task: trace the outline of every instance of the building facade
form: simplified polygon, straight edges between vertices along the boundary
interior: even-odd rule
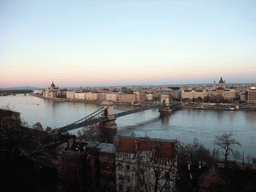
[[[207,101],[211,100],[213,102],[221,102],[226,101],[233,102],[236,98],[238,95],[238,94],[232,86],[229,90],[226,86],[226,85],[225,81],[221,77],[218,85],[217,86],[214,80],[214,85],[208,89],[183,89],[181,92],[181,96],[182,100],[187,100],[191,101],[194,100],[203,101]]]
[[[13,132],[19,129],[20,129],[21,122],[20,119],[20,113],[7,110],[0,109],[0,158],[4,157],[7,155],[11,145],[10,140],[10,136],[12,136]]]
[[[127,93],[127,95],[125,92],[124,94],[120,94],[119,97],[119,101],[122,102],[131,103],[132,104],[138,102],[138,98],[137,94],[133,93],[131,94]]]
[[[20,113],[11,111],[10,110],[6,110],[0,109],[0,140],[5,140],[11,132],[17,130],[15,129],[19,129],[21,124],[20,119]]]
[[[177,142],[173,141],[165,140],[157,140],[146,138],[120,137],[118,137],[116,143],[116,156],[115,160],[116,166],[116,190],[120,192],[125,191],[174,191],[176,174],[177,168],[177,156],[176,152]]]
[[[246,98],[247,102],[252,103],[256,103],[256,87],[251,87],[246,93]]]
[[[108,93],[105,95],[105,99],[108,101],[118,101],[119,99],[118,95],[120,94],[117,93]]]
[[[57,97],[57,93],[59,89],[58,90],[58,86],[57,88],[53,82],[52,83],[50,87],[45,89],[43,93],[43,97],[52,98]]]
[[[75,188],[84,191],[115,191],[115,160],[115,149],[113,144],[105,143],[96,143],[88,141],[76,141],[71,139],[68,144],[63,148],[61,146],[58,152],[59,156],[58,165],[59,163],[59,171],[60,180],[66,185],[62,187],[65,188],[63,191],[69,191]],[[74,188],[74,183],[76,185]]]

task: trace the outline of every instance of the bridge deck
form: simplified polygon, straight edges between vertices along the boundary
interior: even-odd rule
[[[91,125],[105,121],[109,120],[108,119],[107,117],[99,117],[99,114],[101,114],[103,110],[106,110],[102,107],[100,108],[91,114],[75,122],[60,128],[58,130],[59,133],[66,132],[72,130],[90,125]],[[147,110],[161,107],[166,106],[158,103],[155,103],[155,104],[142,108],[135,109],[122,112],[114,114],[114,118],[116,118],[131,114]],[[174,106],[178,104],[177,102],[174,102],[169,104]]]

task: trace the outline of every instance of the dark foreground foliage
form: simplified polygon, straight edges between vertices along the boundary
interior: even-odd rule
[[[56,191],[56,187],[58,182],[58,175],[56,169],[47,167],[43,167],[39,170],[35,168],[33,161],[25,157],[21,156],[17,154],[11,157],[8,157],[0,160],[0,168],[1,174],[0,178],[2,185],[1,184],[2,189],[8,189],[8,191],[14,191],[18,189],[28,191],[39,191],[37,192],[46,191]]]

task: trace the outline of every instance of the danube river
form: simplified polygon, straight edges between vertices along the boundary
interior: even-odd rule
[[[182,142],[187,143],[191,143],[195,138],[206,147],[212,149],[214,148],[213,141],[216,135],[219,135],[225,132],[233,133],[235,139],[240,142],[242,146],[236,149],[242,153],[244,151],[245,155],[251,155],[256,157],[256,112],[250,111],[227,111],[205,110],[191,110],[185,109],[173,112],[170,116],[163,118],[159,118],[159,111],[156,109],[146,111],[121,117],[116,120],[119,135],[131,136],[132,135],[139,137],[146,136],[154,138],[171,139],[177,139]],[[13,110],[21,113],[21,118],[28,123],[29,127],[38,122],[42,124],[44,128],[48,127],[57,128],[73,122],[82,118],[98,109],[100,106],[93,104],[89,104],[74,102],[58,102],[51,100],[34,97],[21,95],[17,95],[15,96],[10,96],[0,97],[0,107],[2,108],[8,106]],[[114,111],[119,112],[134,108],[127,106],[123,107],[117,106]],[[72,131],[73,135],[78,131]]]

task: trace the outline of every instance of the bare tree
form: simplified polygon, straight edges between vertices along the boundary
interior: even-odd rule
[[[43,128],[41,123],[40,122],[36,122],[38,123],[35,123],[32,127],[37,130],[43,131]]]
[[[252,162],[253,158],[251,155],[246,155],[246,159],[248,163],[248,165]]]
[[[215,147],[212,151],[212,157],[215,161],[219,161],[220,154],[219,149],[215,149]]]
[[[217,160],[218,154],[218,150],[213,149],[212,154],[211,154],[210,150],[205,148],[202,144],[198,143],[198,140],[195,138],[193,142],[193,143],[186,144],[182,144],[182,142],[179,146],[179,154],[178,156],[179,162],[186,163],[189,161],[195,163],[199,163],[197,162],[202,161],[207,162],[207,164],[211,164],[214,162],[215,158],[215,156]]]
[[[242,156],[241,156],[240,152],[236,150],[235,152],[234,150],[232,154],[235,160],[235,161],[239,159],[241,159]]]
[[[52,128],[48,126],[47,125],[46,132],[48,133],[52,131]]]
[[[215,137],[214,144],[215,145],[219,146],[222,150],[225,150],[221,153],[224,155],[225,166],[226,165],[228,157],[230,153],[233,153],[233,149],[234,145],[238,145],[241,146],[241,144],[239,142],[232,138],[233,134],[231,133],[227,134],[229,133],[225,133],[223,134]]]
[[[78,131],[78,139],[82,140],[83,139],[87,141],[92,141],[94,142],[99,141],[99,142],[103,141],[103,134],[102,130],[99,125],[99,123],[97,123],[96,119],[92,118],[91,118],[87,120],[87,124],[89,124],[89,125],[84,127],[83,129]]]

